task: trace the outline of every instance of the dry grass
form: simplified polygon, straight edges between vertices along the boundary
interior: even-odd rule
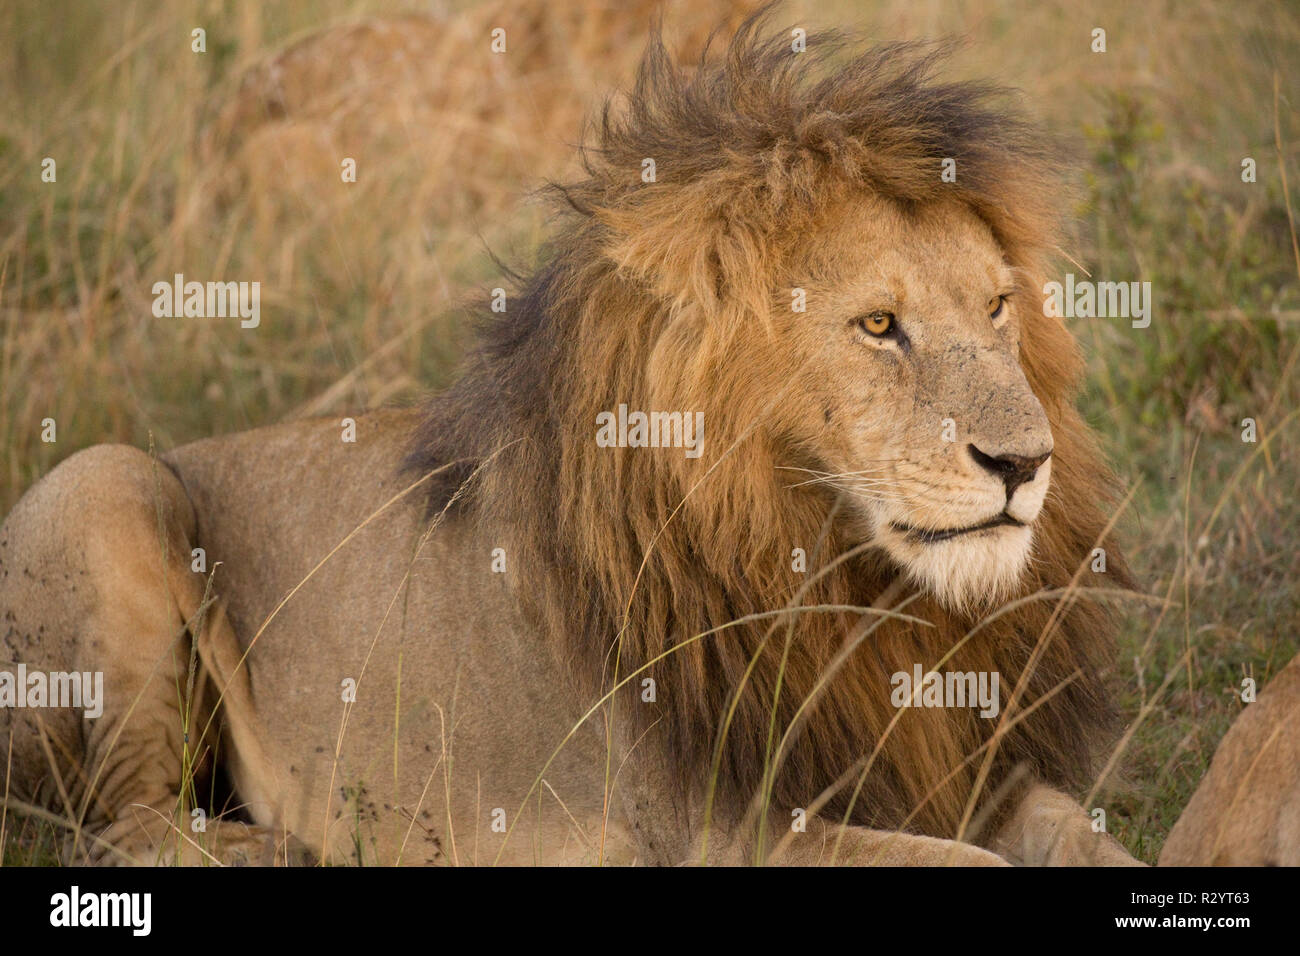
[[[215,2],[84,4],[68,0],[17,0],[0,17],[0,360],[0,512],[60,459],[95,441],[172,444],[300,415],[404,400],[445,382],[466,340],[462,297],[499,273],[484,247],[524,265],[534,261],[546,232],[543,214],[524,194],[566,168],[585,113],[610,86],[626,82],[639,53],[644,9],[575,17],[572,4],[499,3],[409,24],[394,33],[354,25],[307,59],[298,81],[275,84],[259,65],[287,50],[322,25],[406,14],[408,6],[379,0],[261,7]],[[1165,612],[1134,611],[1114,683],[1128,723],[1141,718],[1095,800],[1128,848],[1151,861],[1240,704],[1230,693],[1247,674],[1263,683],[1298,650],[1300,546],[1297,358],[1300,354],[1300,262],[1282,180],[1300,190],[1300,132],[1293,101],[1300,87],[1300,14],[1283,4],[1190,2],[979,2],[796,3],[779,15],[793,23],[859,26],[884,39],[966,34],[958,69],[1025,88],[1028,108],[1067,138],[1081,167],[1077,230],[1062,271],[1152,281],[1157,307],[1149,330],[1100,319],[1073,323],[1093,373],[1083,403],[1125,479],[1138,484],[1129,523],[1134,566],[1149,589],[1173,602]],[[174,273],[261,281],[262,325],[254,335],[234,322],[153,319],[151,284]],[[47,858],[49,839],[35,820],[6,818],[4,861]],[[705,21],[744,5],[718,2],[714,11],[675,3],[668,23],[683,48],[699,49]],[[505,25],[513,55],[489,59],[486,25]],[[358,183],[341,183],[336,156],[357,158]],[[190,52],[190,29],[207,28],[207,54]],[[41,158],[58,161],[58,184],[40,182]],[[1240,421],[1256,418],[1261,442],[1242,443]],[[1106,28],[1108,53],[1089,52],[1091,29]],[[40,421],[57,419],[58,443],[40,441]],[[1258,161],[1258,183],[1241,183],[1244,156]]]

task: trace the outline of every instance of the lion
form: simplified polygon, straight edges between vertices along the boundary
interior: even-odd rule
[[[1300,657],[1296,657],[1273,678],[1255,702],[1247,705],[1220,743],[1208,771],[1165,842],[1159,861],[1160,866],[1212,865],[1239,866],[1300,866],[1300,734]]]
[[[867,46],[843,33],[811,34],[801,53],[760,14],[737,29],[723,57],[686,74],[653,35],[632,90],[599,112],[582,155],[584,175],[551,190],[564,213],[543,264],[491,313],[457,383],[422,406],[274,425],[153,454],[121,445],[94,446],[68,457],[27,491],[0,530],[0,603],[9,655],[33,670],[103,672],[103,716],[52,708],[0,709],[17,806],[43,807],[67,817],[73,858],[104,863],[210,862],[983,865],[1136,863],[1068,794],[1085,786],[1113,720],[1103,675],[1114,654],[1115,597],[1131,585],[1106,509],[1113,482],[1073,399],[1082,363],[1070,333],[1036,301],[1057,234],[1058,169],[1046,140],[990,87],[939,78],[944,50],[912,44]],[[943,673],[1001,689],[986,708],[932,705],[928,677],[900,697],[901,678]],[[219,779],[229,781],[242,815],[219,814]],[[1087,571],[1096,547],[1109,554],[1104,576]]]

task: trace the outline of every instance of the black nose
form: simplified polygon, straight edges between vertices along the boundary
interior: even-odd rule
[[[1008,500],[1018,486],[1033,479],[1037,470],[1051,455],[1051,450],[1037,456],[1025,456],[1010,454],[992,456],[982,451],[973,444],[969,444],[968,449],[971,456],[980,466],[1001,478],[1005,485]]]

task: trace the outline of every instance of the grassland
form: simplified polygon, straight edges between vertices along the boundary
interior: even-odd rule
[[[445,50],[427,65],[463,94],[432,119],[401,113],[396,99],[367,104],[370,124],[404,133],[364,157],[356,190],[323,189],[290,173],[315,136],[349,136],[349,130],[306,126],[257,167],[210,134],[246,69],[315,27],[408,8],[382,0],[261,6],[225,2],[85,3],[72,0],[16,0],[0,10],[0,311],[0,514],[64,456],[98,441],[164,446],[302,415],[412,400],[446,382],[466,339],[465,291],[499,275],[488,248],[514,263],[531,264],[545,234],[545,215],[525,194],[565,168],[584,110],[631,75],[635,43],[596,56],[582,50],[528,73],[499,75],[454,125],[451,116],[480,78],[457,76]],[[1091,804],[1106,807],[1111,830],[1138,856],[1151,862],[1236,712],[1244,676],[1263,684],[1300,649],[1300,377],[1300,262],[1294,219],[1300,187],[1300,11],[1284,3],[1124,2],[973,2],[838,2],[788,8],[790,22],[858,26],[883,39],[965,35],[955,69],[1023,88],[1025,107],[1062,138],[1077,172],[1076,229],[1063,253],[1062,272],[1151,281],[1156,303],[1149,329],[1117,319],[1072,322],[1090,364],[1083,406],[1133,497],[1124,519],[1133,565],[1145,587],[1168,603],[1131,612],[1114,681],[1128,736]],[[177,273],[260,279],[263,291],[260,334],[241,334],[237,323],[154,319],[150,286]],[[4,862],[47,861],[50,840],[42,822],[9,818]],[[499,141],[492,162],[465,164],[457,145]],[[206,54],[191,52],[191,29],[206,28]],[[57,443],[41,441],[42,419],[58,421]],[[43,158],[57,161],[57,183],[41,181]],[[1107,52],[1091,52],[1094,27],[1106,29]],[[1242,160],[1255,159],[1256,182],[1242,182]],[[1245,418],[1257,422],[1258,441],[1241,440]],[[519,141],[518,129],[543,129],[545,139]]]

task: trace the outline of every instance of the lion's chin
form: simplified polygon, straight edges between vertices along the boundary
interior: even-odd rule
[[[1011,596],[1020,582],[1031,556],[1034,530],[1027,526],[1002,526],[931,543],[918,543],[899,539],[885,542],[886,549],[908,574],[915,584],[931,592],[945,606],[954,611],[970,612],[990,609]]]

